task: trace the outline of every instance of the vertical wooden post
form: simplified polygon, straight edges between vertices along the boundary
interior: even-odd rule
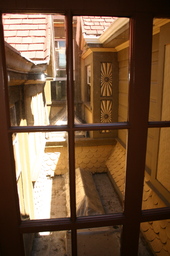
[[[146,147],[147,139],[148,119],[150,92],[150,82],[151,60],[152,38],[152,17],[153,16],[141,13],[137,13],[135,17],[132,18],[131,23],[130,57],[130,75],[129,98],[129,118],[130,128],[128,132],[127,157],[126,176],[125,203],[124,213],[125,215],[125,225],[123,226],[121,255],[137,255],[138,249],[139,235],[141,215],[141,209],[143,190],[143,185],[145,165]]]
[[[77,233],[75,228],[76,216],[76,195],[75,190],[76,192],[75,175],[75,150],[74,129],[74,95],[73,74],[73,33],[72,16],[70,11],[66,17],[66,39],[67,67],[67,104],[68,114],[67,112],[68,120],[68,124],[69,128],[68,135],[69,160],[69,164],[70,194],[70,208],[72,224],[73,228],[71,233],[72,247],[72,255],[76,256],[77,254]]]
[[[9,124],[9,118],[7,118],[7,114],[9,115],[9,110],[7,98],[7,80],[5,58],[5,51],[3,33],[2,18],[1,16],[0,25],[0,118],[0,154],[1,158],[0,163],[0,203],[1,207],[0,216],[0,225],[1,233],[0,231],[1,250],[1,254],[6,256],[10,256],[14,254],[19,256],[24,254],[24,249],[22,236],[19,230],[20,219],[20,215],[18,199],[16,182],[15,169],[12,151],[12,141],[11,134],[8,134]]]

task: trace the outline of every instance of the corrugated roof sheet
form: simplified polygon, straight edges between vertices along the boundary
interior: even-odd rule
[[[34,61],[49,61],[50,47],[50,15],[28,14],[3,14],[4,33],[5,41],[20,52],[23,56],[30,59]]]

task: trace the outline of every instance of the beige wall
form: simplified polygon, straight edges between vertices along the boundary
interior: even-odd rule
[[[93,121],[93,107],[92,109],[93,103],[93,71],[92,73],[93,67],[93,54],[91,54],[86,57],[87,58],[82,58],[81,61],[81,98],[84,104],[82,104],[82,119],[86,120],[87,123],[92,123]],[[87,104],[89,105],[85,104],[87,103],[87,69],[86,71],[88,65],[90,65],[91,69],[91,105]]]
[[[51,106],[52,102],[51,95],[51,81],[49,80],[47,81],[46,81],[44,89],[45,96],[47,107],[48,119],[50,116]]]
[[[81,84],[82,90],[82,102],[83,100],[82,108],[83,118],[86,123],[102,123],[117,122],[118,120],[118,67],[117,54],[114,49],[110,48],[108,52],[108,48],[89,48],[87,52],[82,57]],[[96,131],[90,132],[90,136],[94,138],[98,138],[102,137],[107,138],[117,137],[117,131],[113,131],[103,132]],[[91,66],[91,75],[90,79],[91,89],[91,102],[87,102],[87,77],[87,66]],[[111,83],[111,89],[106,92],[103,88],[104,84],[105,78],[108,78]],[[108,115],[108,119],[104,117]]]
[[[16,179],[18,191],[20,206],[21,217],[24,219],[34,218],[34,212],[33,193],[33,189],[31,177],[31,169],[29,161],[30,158],[28,144],[29,139],[28,138],[28,134],[24,133],[20,133],[15,135],[15,139],[13,141],[14,157],[15,161],[16,175]]]
[[[122,122],[127,121],[128,115],[127,117],[128,111],[128,97],[129,79],[128,75],[129,73],[129,48],[125,48],[127,49],[124,49],[119,52],[118,53],[119,72],[119,105],[118,110],[119,108],[118,114],[118,118],[119,122]]]
[[[23,218],[34,218],[33,185],[37,178],[41,169],[42,156],[44,152],[45,144],[45,133],[38,132],[34,133],[29,132],[27,133],[18,133],[13,136],[13,141],[14,157],[16,169],[17,184],[19,197],[20,207],[21,213]],[[15,102],[20,102],[20,109],[15,108],[18,124],[21,126],[28,126],[42,125],[48,124],[48,116],[44,96],[44,84],[28,84],[26,85],[21,85],[20,89],[24,88],[24,95],[20,93],[19,96],[21,97],[15,97],[15,91],[11,91],[10,99],[15,107]],[[24,102],[24,108],[23,105],[23,100]]]
[[[113,145],[102,145],[100,146],[77,146],[75,149],[75,168],[81,168],[88,171],[95,172],[107,172],[106,161],[110,155],[113,149]],[[58,175],[66,173],[69,169],[68,164],[68,150],[66,146],[62,146],[64,147],[50,147],[46,148],[46,153],[53,152],[58,152],[59,154],[58,161],[57,159],[55,170],[55,174]]]
[[[160,33],[153,35],[153,46],[152,61],[151,84],[150,111],[149,116],[149,121],[166,121],[170,120],[169,113],[169,101],[170,95],[169,90],[170,76],[169,78],[170,62],[170,50],[169,52],[170,37],[169,33],[170,27],[170,22],[160,27]],[[169,202],[169,195],[170,189],[168,180],[170,179],[169,164],[169,144],[167,143],[169,140],[169,128],[164,128],[160,129],[149,129],[148,134],[148,139],[147,152],[146,163],[147,167],[151,170],[151,182],[154,186],[164,197]]]
[[[166,23],[159,28],[159,31],[153,35],[152,50],[151,73],[151,85],[150,98],[149,121],[164,121],[170,119],[169,110],[169,87],[170,80],[169,76],[170,64],[170,45],[170,35],[168,31],[170,30],[170,23]],[[169,193],[170,189],[169,184],[170,175],[169,168],[169,144],[167,143],[169,140],[169,128],[162,128],[161,130],[158,128],[149,128],[148,131],[147,152],[146,157],[146,171],[145,176],[147,176],[147,181],[153,186],[155,193],[150,187],[151,194],[155,195],[152,197],[157,197],[164,205],[168,204],[169,200]],[[122,115],[125,119],[127,112],[126,106],[127,108],[128,90],[128,80],[126,79],[128,76],[127,72],[128,68],[128,62],[124,61],[128,59],[127,50],[128,48],[123,50],[118,53],[119,65],[120,70],[119,73],[119,120],[123,121]],[[118,136],[121,141],[126,142],[126,131],[122,130],[124,131],[120,131]],[[147,200],[147,203],[144,202],[144,205],[150,208],[155,207],[151,201]],[[124,87],[122,91],[122,83],[124,80]],[[123,68],[121,67],[123,62],[125,64]],[[124,111],[122,111],[122,106],[124,106]]]
[[[118,110],[118,121],[121,122],[127,121],[128,117],[128,97],[129,79],[128,75],[129,71],[129,48],[126,48],[118,52],[119,73],[119,90],[118,95],[119,100]],[[126,146],[127,135],[127,131],[125,130],[119,130],[118,133],[118,137]]]
[[[158,32],[153,35],[152,49],[151,72],[151,79],[150,102],[149,116],[148,120],[151,121],[169,120],[169,101],[170,95],[168,86],[170,82],[169,72],[170,68],[170,45],[170,35],[168,32],[170,29],[170,23],[161,26]],[[152,184],[155,188],[158,191],[164,196],[165,200],[169,201],[169,195],[167,190],[170,190],[168,180],[170,179],[169,164],[169,160],[168,156],[169,148],[167,141],[169,141],[169,130],[166,128],[160,130],[159,128],[149,128],[148,131],[147,152],[146,157],[146,169],[150,178]],[[118,117],[120,122],[128,120],[128,51],[128,47],[118,52],[119,70],[119,104]],[[121,130],[118,134],[118,137],[126,146],[127,134],[126,130]]]
[[[141,230],[146,240],[154,255],[168,255],[170,240],[169,235],[170,231],[169,220],[161,220],[159,221],[154,221],[141,223]],[[115,187],[122,201],[122,204],[124,204],[125,186],[126,186],[125,182],[126,178],[126,150],[118,142],[115,147],[114,146],[110,157],[106,160],[106,165],[108,169],[108,172]],[[144,187],[142,205],[142,209],[148,209],[161,208],[166,206],[162,199],[159,196],[148,184],[151,182],[150,177],[146,172],[145,174]]]
[[[49,123],[48,115],[45,98],[44,95],[44,84],[35,84],[33,85],[25,85],[25,99],[24,97],[25,103],[25,104],[26,125],[30,125],[34,126],[39,125],[48,125]],[[27,164],[30,166],[31,176],[32,181],[36,181],[38,175],[40,170],[40,166],[42,155],[44,151],[45,143],[45,133],[38,132],[36,133],[29,133],[28,136],[28,147],[29,155],[27,159]]]

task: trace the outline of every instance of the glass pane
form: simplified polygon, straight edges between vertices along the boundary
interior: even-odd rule
[[[170,176],[170,164],[169,160],[170,140],[170,128],[154,128],[148,130],[148,137],[147,150],[146,161],[145,178],[144,182],[143,201],[143,209],[147,209],[165,207],[169,205],[170,201],[170,188],[169,184]]]
[[[163,255],[167,256],[170,255],[170,235],[169,237],[170,231],[170,220],[160,220],[158,221],[153,221],[141,223],[141,231],[147,245],[150,249],[150,251],[154,254],[148,254],[151,255]]]
[[[125,187],[125,164],[126,150],[124,146],[117,139],[121,137],[123,138],[122,134],[127,132],[123,130],[117,131],[111,131],[116,135],[109,138],[105,137],[105,131],[91,131],[87,133],[88,137],[76,137],[75,145],[76,145],[75,151],[76,177],[76,196],[77,212],[77,216],[85,216],[92,215],[107,214],[119,212],[123,212],[124,185]],[[94,133],[99,135],[99,137],[95,136],[95,138],[91,137]]]
[[[75,115],[82,123],[107,123],[127,121],[128,103],[128,96],[129,74],[128,76],[129,64],[129,19],[127,18],[88,16],[84,16],[80,17],[74,17],[73,29],[74,33],[74,76],[75,96],[74,94],[75,102]]]
[[[66,73],[65,36],[65,19],[63,15],[30,14],[3,14],[3,23],[5,43],[5,48],[8,79],[9,99],[10,117],[12,126],[30,126],[56,124],[67,124],[66,97]]]
[[[168,32],[170,28],[170,19],[154,19],[153,26],[153,34],[152,57],[152,61],[151,84],[150,106],[149,121],[170,121],[170,108],[169,104],[170,90],[169,83],[170,85],[170,76],[169,72],[170,64],[170,36]]]
[[[25,253],[26,255],[35,256],[55,256],[53,255],[61,256],[65,256],[66,254],[67,244],[66,237],[66,233],[70,231],[58,231],[56,232],[44,232],[33,234],[24,234],[23,236],[25,249]]]
[[[34,219],[59,218],[64,217],[69,217],[69,205],[66,206],[65,176],[68,171],[67,150],[67,140],[62,138],[61,133],[57,132],[55,133],[21,133],[13,135],[13,143],[14,155],[16,170],[16,178],[18,190],[20,206],[21,216],[23,220]],[[49,140],[49,138],[54,138],[55,135],[55,140]],[[68,189],[67,193],[69,193]]]
[[[77,231],[77,236],[78,252],[78,256],[83,256],[81,255],[88,256],[97,256],[101,255],[110,256],[110,255],[119,256],[120,254],[120,242],[121,230],[121,226],[116,226],[112,227],[101,227],[97,228],[81,229]]]

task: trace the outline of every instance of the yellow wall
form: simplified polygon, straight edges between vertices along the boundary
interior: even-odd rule
[[[75,162],[76,168],[81,168],[88,171],[95,172],[103,172],[107,171],[106,162],[106,161],[110,155],[113,148],[113,145],[104,145],[100,146],[84,146],[86,147],[81,146],[77,146],[75,149]],[[59,154],[58,161],[57,159],[55,170],[55,174],[58,175],[66,173],[69,170],[68,165],[68,153],[67,155],[68,150],[67,147],[49,147],[47,148],[46,149],[46,153],[58,152]]]
[[[128,117],[128,97],[129,79],[128,75],[129,71],[129,48],[126,48],[118,52],[119,73],[119,90],[118,94],[119,99],[118,114],[118,122],[120,122],[127,121]],[[125,144],[126,144],[127,136],[127,131],[125,130],[119,130],[118,133],[118,138]]]
[[[145,238],[154,254],[155,255],[169,255],[168,251],[170,252],[169,248],[170,242],[170,220],[158,221],[141,223],[141,230]],[[125,186],[126,186],[125,182],[126,178],[126,151],[118,142],[115,147],[114,146],[110,156],[106,162],[107,168],[108,168],[108,172],[115,187],[123,203],[124,203]],[[165,203],[161,199],[153,190],[148,184],[150,181],[150,176],[145,172],[144,188],[142,204],[142,209],[150,209],[166,207]]]

